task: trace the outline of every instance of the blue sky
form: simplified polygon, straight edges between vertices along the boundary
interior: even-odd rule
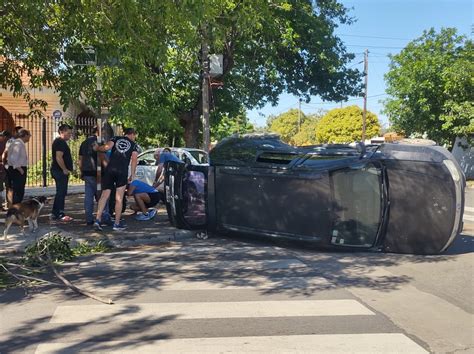
[[[350,9],[350,15],[358,20],[350,26],[341,26],[335,31],[345,43],[349,51],[356,53],[356,59],[350,64],[363,70],[363,52],[367,47],[369,51],[368,110],[378,115],[379,119],[384,127],[388,127],[388,119],[380,113],[383,106],[380,101],[386,98],[384,76],[388,69],[389,60],[387,56],[389,53],[396,54],[410,41],[422,35],[423,31],[433,27],[438,31],[443,27],[456,27],[459,34],[471,35],[471,28],[473,21],[473,0],[344,0],[339,1]],[[282,94],[278,105],[274,107],[268,105],[260,109],[248,111],[248,116],[251,122],[258,126],[264,126],[268,115],[277,115],[290,109],[298,107],[298,97],[286,94]],[[302,112],[311,113],[321,109],[331,109],[342,105],[338,103],[324,102],[318,97],[312,97],[309,104],[302,103]],[[353,98],[343,106],[356,104],[362,107],[363,102],[361,98]]]

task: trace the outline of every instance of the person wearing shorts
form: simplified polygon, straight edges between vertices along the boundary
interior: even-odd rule
[[[152,219],[156,214],[156,209],[150,209],[158,204],[162,198],[162,194],[157,190],[151,186],[139,180],[133,180],[129,185],[127,191],[127,196],[133,196],[136,204],[131,205],[131,209],[137,212],[139,212],[136,217],[137,220],[143,221]]]
[[[103,152],[111,151],[109,160],[103,176],[102,185],[103,190],[98,205],[98,209],[94,226],[95,229],[101,231],[101,218],[105,208],[113,187],[116,187],[115,202],[115,222],[113,226],[113,231],[121,231],[127,229],[121,219],[123,199],[126,187],[129,181],[134,181],[137,162],[138,150],[138,146],[135,141],[136,137],[136,131],[132,128],[126,128],[124,131],[124,136],[116,136],[102,146],[95,145],[93,150]],[[129,179],[129,166],[131,162],[130,170],[131,174]]]

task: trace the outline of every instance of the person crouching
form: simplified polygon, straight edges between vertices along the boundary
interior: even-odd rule
[[[134,196],[135,203],[130,206],[131,209],[137,212],[141,212],[136,215],[135,219],[142,221],[150,220],[156,215],[157,211],[156,209],[150,209],[157,205],[163,198],[162,194],[158,190],[151,186],[146,183],[139,180],[133,180],[129,185],[127,189],[127,196]]]

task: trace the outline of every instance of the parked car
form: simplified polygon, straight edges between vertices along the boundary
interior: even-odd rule
[[[143,152],[138,155],[138,161],[136,171],[136,178],[152,186],[155,178],[157,167],[157,163],[155,157],[155,151],[163,151],[163,147],[158,149],[150,149]],[[190,148],[170,148],[172,153],[187,164],[199,166],[208,166],[208,154],[202,150]]]
[[[298,148],[284,144],[276,136],[263,136],[230,137],[219,143],[210,153],[211,166],[202,166],[167,163],[165,180],[166,202],[170,220],[177,227],[264,236],[311,241],[321,246],[342,250],[371,250],[401,253],[437,254],[446,250],[461,231],[464,202],[465,179],[454,157],[443,147],[393,144],[353,148],[346,145],[326,145]]]

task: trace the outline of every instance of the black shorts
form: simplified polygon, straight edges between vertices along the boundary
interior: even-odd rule
[[[160,192],[156,192],[154,193],[147,193],[150,199],[150,201],[149,203],[145,203],[145,206],[148,208],[155,207],[153,206],[157,205],[162,198],[161,199],[161,194]]]
[[[128,174],[127,172],[125,173],[121,171],[111,170],[106,170],[102,178],[102,189],[105,190],[109,189],[110,190],[114,188],[114,187],[117,188],[128,185]]]

